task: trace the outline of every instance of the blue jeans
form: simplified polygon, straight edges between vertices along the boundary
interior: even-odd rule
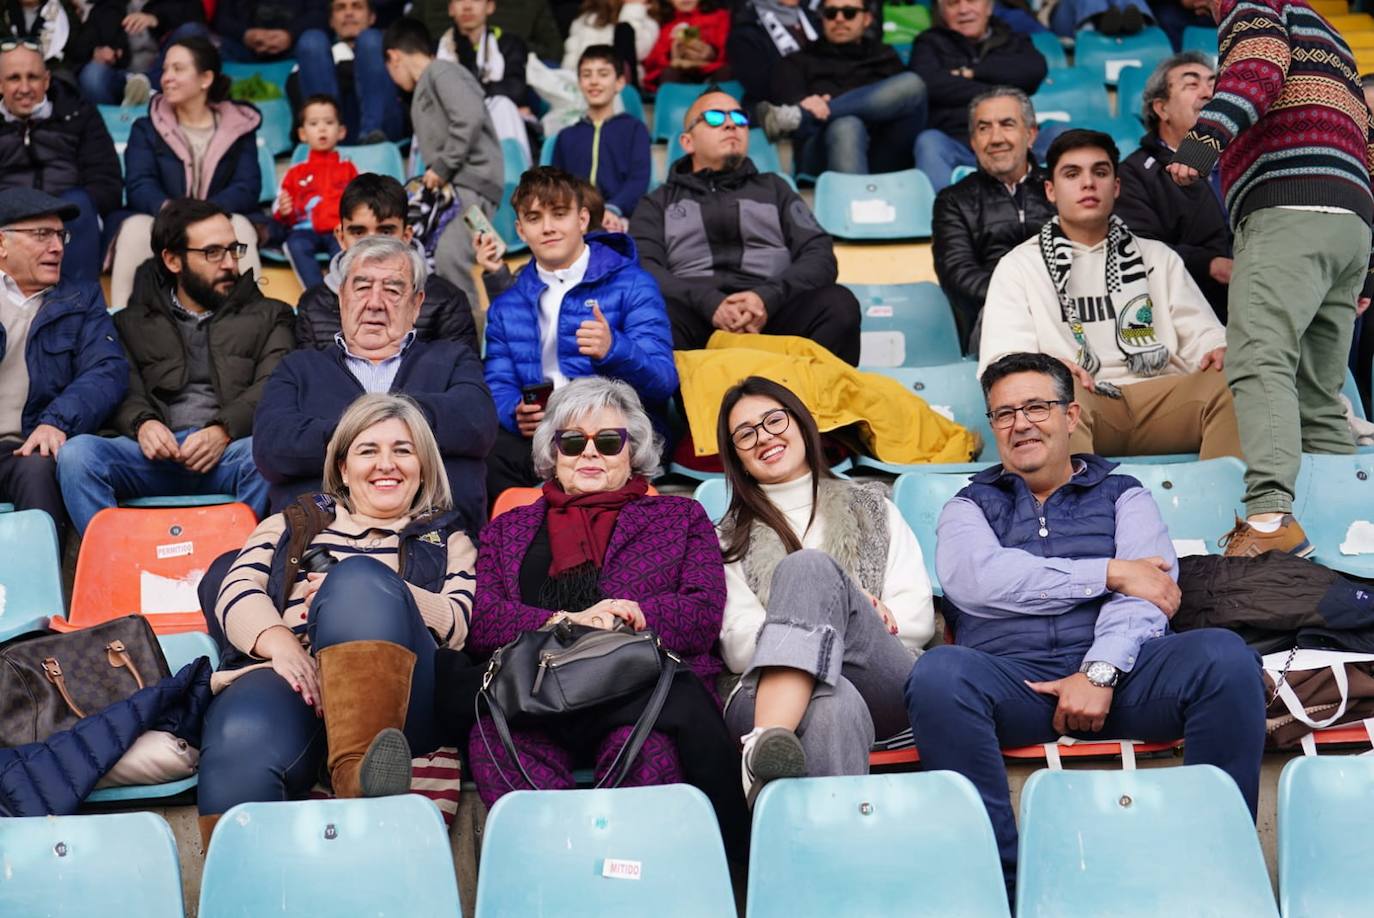
[[[58,453],[57,470],[64,501],[77,531],[82,533],[96,513],[126,499],[160,495],[232,494],[261,517],[266,511],[268,485],[257,470],[252,457],[252,438],[246,437],[232,441],[214,467],[204,474],[196,473],[171,460],[147,460],[135,439],[124,437],[108,438],[91,435],[80,435],[69,440]],[[184,429],[175,433],[178,444],[182,443],[194,430]]]
[[[1147,21],[1153,21],[1154,13],[1146,0],[1061,0],[1051,12],[1050,27],[1060,37],[1071,37],[1094,17],[1106,12],[1110,7],[1115,6],[1123,9],[1133,6],[1138,8]]]
[[[299,89],[303,99],[316,94],[326,94],[340,100],[350,143],[357,143],[366,133],[381,130],[392,140],[401,140],[404,117],[397,90],[386,71],[382,49],[382,33],[374,28],[361,32],[354,44],[353,85],[341,87],[332,53],[333,38],[323,30],[311,29],[302,33],[296,43],[295,53],[298,64]]]
[[[285,254],[303,288],[308,289],[323,282],[323,274],[316,255],[323,252],[332,258],[341,249],[333,234],[302,229],[290,231],[283,244]]]
[[[829,102],[830,116],[824,123],[804,110],[802,124],[796,133],[796,139],[802,143],[802,172],[817,176],[823,171],[863,174],[894,170],[885,168],[870,168],[870,148],[876,160],[881,152],[905,151],[926,121],[927,93],[923,81],[913,72],[904,72],[836,96]],[[894,168],[903,168],[906,164],[898,162]]]
[[[968,143],[955,138],[941,130],[932,128],[920,132],[915,139],[914,156],[916,167],[926,174],[937,193],[949,185],[953,170],[961,165],[977,169],[977,158]],[[1049,147],[1057,136],[1070,128],[1069,124],[1047,123],[1042,125],[1032,146],[1032,152],[1038,161],[1043,163]]]
[[[61,272],[62,278],[75,282],[98,282],[102,268],[101,227],[98,211],[88,193],[82,187],[74,187],[56,196],[79,207],[79,216],[65,222],[65,227],[71,234],[71,240],[65,248]]]
[[[1040,744],[1058,739],[1052,723],[1057,699],[1031,691],[1023,680],[1052,681],[1075,673],[1077,664],[995,655],[963,646],[941,645],[920,657],[907,681],[905,697],[923,769],[955,771],[970,779],[979,791],[992,822],[1008,884],[1015,882],[1017,834],[1001,747]],[[1166,741],[1184,738],[1184,764],[1214,764],[1233,777],[1253,815],[1256,811],[1261,758],[1265,734],[1265,698],[1258,657],[1235,633],[1218,629],[1201,629],[1144,641],[1134,667],[1116,687],[1105,726],[1099,734],[1074,734],[1082,738],[1127,738],[1145,741]],[[1082,653],[1061,655],[1060,660],[1077,659]]]
[[[205,717],[199,771],[198,806],[201,814],[221,814],[238,803],[298,799],[315,784],[327,754],[326,725],[278,673],[266,667],[240,676],[213,700]],[[377,560],[356,555],[339,563],[329,572],[311,604],[307,625],[312,655],[333,645],[366,640],[388,641],[409,648],[416,656],[404,732],[415,753],[429,752],[440,745],[434,717],[434,668],[435,642],[425,625],[406,581]]]
[[[119,105],[122,101],[128,77],[128,69],[110,66],[92,59],[82,67],[77,78],[83,97],[92,104]],[[154,64],[146,73],[154,92],[159,89],[165,49],[172,43],[186,37],[197,35],[208,36],[210,32],[203,23],[185,23],[168,33],[161,42],[161,50]]]

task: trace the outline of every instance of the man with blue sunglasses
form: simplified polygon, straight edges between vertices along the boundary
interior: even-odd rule
[[[707,89],[688,110],[680,140],[685,155],[671,166],[666,183],[640,200],[631,229],[642,265],[653,275],[664,295],[676,350],[701,349],[715,330],[801,336],[815,341],[852,365],[858,365],[860,308],[852,293],[836,284],[837,266],[831,238],[819,227],[809,207],[780,175],[759,172],[748,156],[750,119],[740,103],[724,92]]]

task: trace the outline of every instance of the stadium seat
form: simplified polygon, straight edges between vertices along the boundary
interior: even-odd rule
[[[209,494],[205,495],[175,495],[153,496],[129,499],[120,503],[120,507],[145,508],[210,506],[235,502],[234,495],[224,494]]]
[[[1117,121],[1133,125],[1137,137],[1144,132],[1144,126],[1140,118],[1146,81],[1152,71],[1140,66],[1130,65],[1121,70],[1117,86]]]
[[[133,122],[147,114],[147,106],[134,106],[126,107],[115,105],[98,105],[97,109],[114,143],[122,148],[128,142]]]
[[[63,918],[101,918],[114,914],[152,918],[182,918],[184,912],[178,854],[172,831],[164,818],[147,811],[115,814],[29,817],[0,819],[0,912],[8,916],[59,916]]]
[[[436,806],[421,796],[408,794],[384,797],[239,804],[229,810],[217,824],[204,864],[199,901],[199,918],[223,918],[256,915],[458,916],[461,910],[448,833]]]
[[[856,240],[892,240],[930,237],[932,233],[931,219],[935,193],[928,178],[919,169],[868,175],[824,172],[816,179],[814,199],[817,220],[828,233],[838,238]]]
[[[904,366],[909,367],[930,366],[958,362],[962,357],[951,307],[941,288],[931,281],[911,284],[846,284],[859,300],[861,311],[861,352],[859,364],[863,368]]]
[[[793,918],[806,915],[858,916],[906,914],[1010,917],[994,833],[983,803],[970,780],[952,771],[813,778],[774,781],[765,786],[754,806],[748,890],[747,918]]]
[[[523,174],[531,165],[523,147],[515,140],[507,138],[501,141],[506,186],[513,189],[520,181]]]
[[[898,380],[933,407],[963,426],[975,432],[982,439],[982,447],[977,460],[969,463],[903,465],[884,463],[870,457],[856,457],[855,465],[895,474],[907,472],[974,472],[998,460],[994,437],[986,415],[986,406],[976,374],[977,364],[970,360],[940,366],[881,368],[873,368],[873,372]]]
[[[1361,577],[1374,577],[1374,454],[1322,455],[1304,454],[1295,490],[1294,512],[1315,548],[1312,560],[1339,571]]]
[[[1061,122],[1072,125],[1087,118],[1108,119],[1113,118],[1108,95],[1100,77],[1079,68],[1050,71],[1032,98],[1038,124],[1043,125],[1047,122]]]
[[[285,98],[262,101],[255,103],[262,117],[262,122],[258,129],[258,137],[273,155],[281,155],[291,150],[296,141],[294,126],[294,119],[289,102]]]
[[[61,616],[64,610],[60,554],[55,526],[47,512],[35,509],[0,514],[0,642],[30,631],[46,628],[50,616]]]
[[[638,118],[641,122],[645,122],[645,111],[642,98],[638,90],[633,86],[627,84],[620,93],[624,112]]]
[[[1119,159],[1123,160],[1138,148],[1140,138],[1144,133],[1144,128],[1138,118],[1130,115],[1119,117],[1103,118],[1092,116],[1085,117],[1075,121],[1073,127],[1099,131],[1110,135],[1118,148]]]
[[[934,596],[943,596],[936,569],[936,527],[941,512],[946,503],[968,484],[969,474],[936,474],[908,473],[898,477],[893,485],[892,499],[907,524],[916,535]]]
[[[266,204],[274,203],[279,191],[279,182],[276,169],[275,158],[272,152],[268,148],[260,137],[257,141],[258,160],[261,176],[260,202]]]
[[[700,84],[666,83],[659,87],[654,102],[653,122],[651,126],[651,139],[656,142],[669,141],[682,132],[685,115],[693,103],[707,87]],[[743,95],[743,86],[735,80],[719,84],[719,89],[739,100]]]
[[[1329,15],[1324,17],[1331,26],[1343,35],[1350,33],[1368,32],[1374,29],[1374,18],[1368,13],[1348,13],[1336,15]]]
[[[1037,771],[1021,790],[1017,915],[1109,914],[1121,918],[1169,915],[1206,915],[1210,918],[1277,916],[1268,876],[1252,818],[1233,780],[1214,765],[1199,765],[1127,771]]]
[[[1056,34],[1048,30],[1032,33],[1030,37],[1032,43],[1045,59],[1050,70],[1067,69],[1068,64],[1064,48]]]
[[[717,478],[704,481],[698,485],[693,494],[694,499],[702,505],[711,521],[718,524],[728,510],[730,497],[729,487],[723,478]]]
[[[786,177],[781,164],[781,159],[777,146],[769,142],[763,130],[759,128],[754,128],[749,131],[749,157],[759,172],[775,173]],[[684,155],[680,142],[680,134],[675,134],[668,139],[666,167],[670,169],[675,162]]]
[[[285,59],[276,61],[230,62],[224,61],[220,70],[233,81],[250,79],[256,74],[265,81],[281,88],[284,96],[287,79],[297,66],[296,59]]]
[[[1209,460],[1174,464],[1149,464],[1127,460],[1116,469],[1117,473],[1133,476],[1150,490],[1177,549],[1189,548],[1195,553],[1200,541],[1208,554],[1218,554],[1221,550],[1217,540],[1233,527],[1236,513],[1242,512],[1244,464],[1232,457],[1223,457]]]
[[[252,510],[240,502],[215,506],[153,509],[108,508],[96,514],[84,534],[77,562],[69,618],[54,618],[52,628],[68,632],[133,613],[145,614],[159,634],[206,630],[195,588],[213,560],[227,551],[240,549],[257,524]]]
[[[1352,370],[1347,366],[1345,373],[1345,380],[1341,392],[1350,402],[1355,414],[1361,418],[1365,417],[1363,402],[1359,392],[1358,385]]]
[[[1280,913],[1286,918],[1321,918],[1368,913],[1369,906],[1366,877],[1374,851],[1374,840],[1367,829],[1374,817],[1374,759],[1354,756],[1320,758],[1301,756],[1286,763],[1279,780],[1277,801],[1279,896]]]
[[[1083,70],[1109,85],[1115,85],[1121,69],[1126,66],[1137,65],[1148,71],[1173,53],[1169,39],[1162,29],[1149,27],[1134,35],[1108,36],[1093,30],[1080,30],[1075,37],[1075,68]]]
[[[1214,66],[1219,55],[1217,30],[1213,27],[1189,26],[1183,32],[1181,46],[1182,51],[1200,51],[1211,56]]]
[[[951,170],[950,180],[950,184],[954,184],[977,171],[977,166],[960,165]]]
[[[557,133],[546,136],[541,147],[539,162],[540,166],[545,166],[552,165],[553,161],[554,150],[556,143]]]
[[[404,184],[407,178],[404,159],[397,145],[388,141],[373,144],[342,146],[338,148],[341,158],[353,162],[359,173],[373,173],[389,176]],[[291,165],[306,161],[309,150],[305,144],[297,144],[292,150]]]
[[[718,825],[708,799],[693,786],[675,785],[605,789],[511,792],[502,797],[490,811],[484,833],[476,905],[477,918],[492,916],[599,916],[716,916],[734,914],[734,899]]]

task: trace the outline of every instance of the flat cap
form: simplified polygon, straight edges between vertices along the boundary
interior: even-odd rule
[[[37,189],[20,187],[7,189],[0,195],[0,229],[23,220],[54,214],[64,221],[74,219],[81,213],[76,205]]]

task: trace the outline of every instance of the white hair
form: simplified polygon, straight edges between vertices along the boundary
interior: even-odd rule
[[[340,276],[346,280],[355,265],[360,266],[399,259],[407,259],[411,267],[413,291],[423,291],[428,274],[425,258],[416,247],[393,236],[373,235],[357,241],[345,251],[339,263]]]
[[[663,445],[662,438],[657,434],[634,389],[623,381],[597,376],[574,379],[555,391],[548,401],[545,417],[536,428],[532,441],[532,459],[537,474],[544,479],[551,479],[556,461],[555,431],[569,428],[589,414],[603,408],[615,409],[624,416],[629,437],[631,472],[651,480],[660,473],[660,461]]]

